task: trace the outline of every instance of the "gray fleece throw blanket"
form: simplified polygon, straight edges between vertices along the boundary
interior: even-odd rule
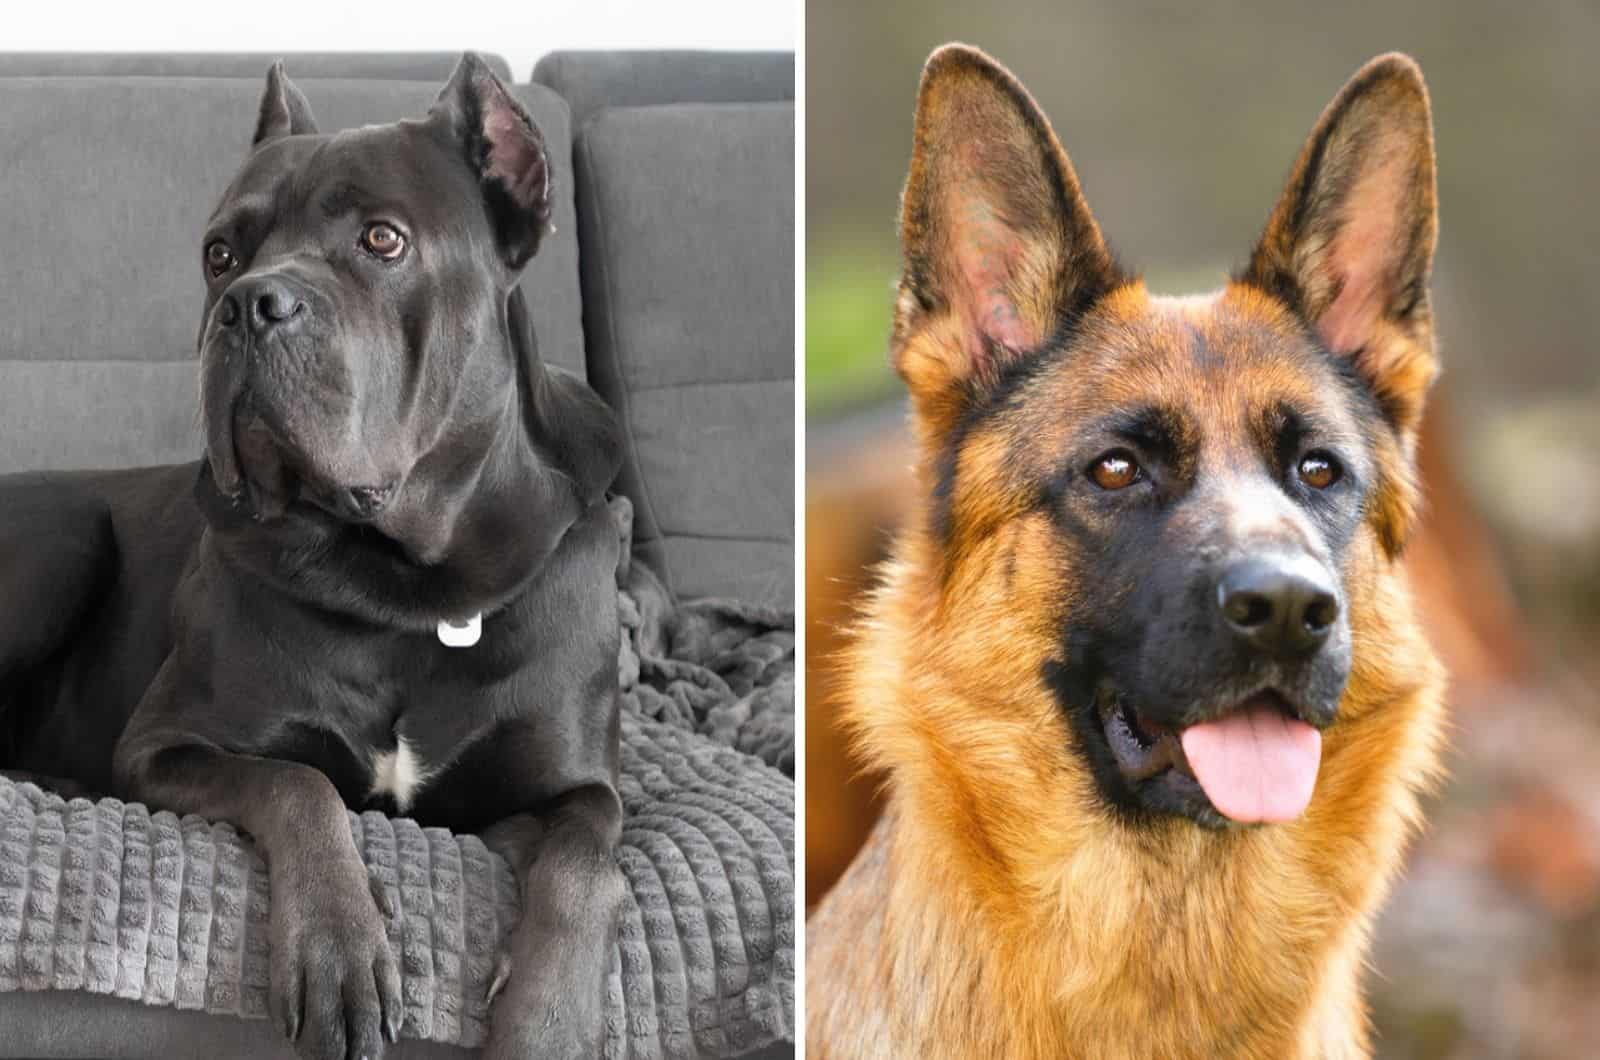
[[[608,1058],[733,1057],[793,1035],[794,966],[793,614],[726,601],[675,604],[650,571],[625,559],[617,574],[624,636],[619,661],[623,697],[621,793],[627,811],[618,858],[634,894],[623,913],[608,986]],[[162,1005],[258,1019],[266,1016],[269,895],[265,863],[234,827],[111,800],[71,800],[0,777],[0,991],[81,990]],[[369,812],[350,817],[356,844],[388,897],[390,941],[401,961],[406,1012],[402,1036],[472,1047],[483,1043],[487,1028],[487,994],[501,945],[518,916],[517,882],[507,864],[476,839]],[[632,513],[621,500],[613,504],[627,545]]]

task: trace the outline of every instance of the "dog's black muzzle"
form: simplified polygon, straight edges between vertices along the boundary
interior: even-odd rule
[[[1307,551],[1278,547],[1177,562],[1145,574],[1115,628],[1077,628],[1067,639],[1067,666],[1049,666],[1044,676],[1068,711],[1103,793],[1116,805],[1141,813],[1176,813],[1213,827],[1225,824],[1195,780],[1181,749],[1180,734],[1189,726],[1218,719],[1248,704],[1270,703],[1286,716],[1323,730],[1334,723],[1350,667],[1350,636],[1340,586],[1328,565]]]

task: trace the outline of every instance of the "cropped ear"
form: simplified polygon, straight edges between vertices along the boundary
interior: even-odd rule
[[[459,144],[467,162],[477,173],[504,260],[513,269],[521,269],[535,253],[552,220],[551,169],[544,139],[529,115],[477,54],[467,52],[430,111],[430,119],[444,124]]]
[[[1436,373],[1428,283],[1436,237],[1435,157],[1428,94],[1418,65],[1406,55],[1388,54],[1372,60],[1352,77],[1324,112],[1298,158],[1242,280],[1272,292],[1299,312],[1336,356],[1349,358],[1408,447],[1419,426],[1426,392]]]
[[[259,104],[257,124],[251,147],[285,136],[309,134],[318,132],[309,103],[301,92],[285,74],[283,60],[277,60],[269,69],[264,90]]]
[[[1039,349],[1096,299],[1127,280],[1114,261],[1083,198],[1073,168],[1045,117],[1018,80],[978,49],[952,43],[933,52],[922,74],[915,125],[913,154],[901,206],[901,236],[904,262],[893,334],[894,364],[927,414],[994,382],[1008,365]]]

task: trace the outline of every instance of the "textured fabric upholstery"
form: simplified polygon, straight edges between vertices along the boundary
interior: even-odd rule
[[[636,548],[680,596],[722,595],[782,605],[792,604],[794,332],[793,317],[793,104],[757,103],[607,108],[593,114],[577,137],[575,154],[583,248],[583,290],[590,380],[623,415],[629,443],[621,486],[636,501]]]

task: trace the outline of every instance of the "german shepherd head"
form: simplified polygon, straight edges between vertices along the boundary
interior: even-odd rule
[[[979,51],[954,44],[935,53],[924,71],[901,221],[905,262],[893,334],[893,362],[912,394],[929,504],[921,541],[936,553],[933,610],[953,683],[984,701],[1005,684],[1003,711],[1060,736],[1051,772],[1093,777],[1094,797],[1133,823],[1177,814],[1207,827],[1294,820],[1312,800],[1326,733],[1365,708],[1346,692],[1352,673],[1378,655],[1375,583],[1398,558],[1417,509],[1413,451],[1425,393],[1435,373],[1427,279],[1436,236],[1434,158],[1427,92],[1415,63],[1398,54],[1375,59],[1351,80],[1317,123],[1246,267],[1219,293],[1194,299],[1155,298],[1113,258],[1080,191],[1072,166],[1041,111],[1015,78]],[[996,677],[999,668],[1026,674],[1024,695]]]
[[[1443,678],[1414,621],[1399,557],[1417,511],[1414,452],[1424,396],[1435,373],[1427,279],[1435,240],[1434,158],[1427,91],[1413,61],[1385,55],[1357,72],[1316,124],[1246,266],[1219,292],[1194,298],[1156,298],[1111,256],[1052,128],[1019,82],[980,51],[952,45],[933,54],[923,76],[901,218],[904,262],[892,340],[893,362],[911,392],[924,516],[901,530],[852,650],[846,711],[860,750],[889,776],[889,805],[872,839],[808,921],[808,1053],[813,1056],[1366,1056],[1359,978],[1368,926],[1418,817],[1416,794],[1433,773]]]
[[[887,812],[867,846],[808,921],[808,1050],[811,1056],[1366,1056],[1358,977],[1369,924],[1418,816],[1416,794],[1434,771],[1443,678],[1414,621],[1399,558],[1418,506],[1413,457],[1425,393],[1435,373],[1427,279],[1435,240],[1434,155],[1427,93],[1414,62],[1385,55],[1358,71],[1316,124],[1246,265],[1220,292],[1182,299],[1155,297],[1111,256],[1048,121],[1017,81],[980,51],[949,45],[931,57],[922,81],[902,217],[904,264],[892,340],[894,364],[911,392],[924,514],[899,534],[852,650],[846,715],[867,758],[890,777]]]

